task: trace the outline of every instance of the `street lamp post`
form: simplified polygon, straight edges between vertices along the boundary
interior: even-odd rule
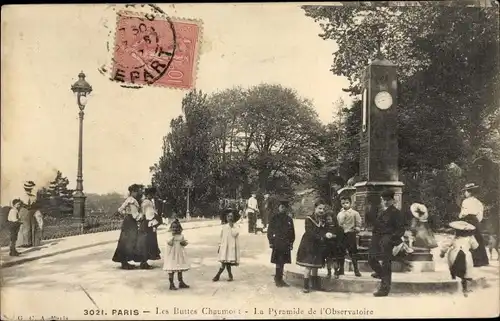
[[[79,109],[79,138],[78,159],[77,182],[75,193],[73,194],[74,202],[73,214],[75,218],[80,218],[82,223],[84,223],[85,213],[85,201],[86,197],[83,191],[83,182],[82,159],[83,131],[84,108],[87,102],[87,96],[92,92],[92,88],[89,83],[85,79],[85,74],[82,72],[78,75],[79,79],[71,87],[71,89],[76,96]]]
[[[186,219],[189,220],[190,220],[190,191],[193,187],[193,181],[190,179],[188,179],[185,185],[187,189],[187,204]]]

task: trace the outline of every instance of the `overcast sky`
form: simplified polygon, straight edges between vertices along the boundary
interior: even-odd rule
[[[110,61],[106,46],[109,22],[115,12],[103,5],[2,6],[2,35],[1,202],[4,206],[14,197],[22,196],[22,182],[29,179],[41,185],[52,178],[57,168],[70,179],[70,187],[74,189],[77,169],[78,113],[75,99],[69,87],[77,80],[78,73],[83,70],[94,90],[87,104],[84,125],[84,188],[87,193],[126,192],[128,185],[135,182],[148,184],[150,180],[149,167],[157,161],[161,153],[162,137],[168,133],[170,120],[181,113],[181,100],[186,91],[163,88],[124,89],[98,72],[98,67]],[[322,122],[329,123],[333,112],[333,103],[340,98],[350,99],[341,89],[347,86],[347,80],[333,75],[330,70],[336,45],[331,41],[324,41],[318,35],[321,31],[319,25],[306,16],[298,4],[211,4],[169,6],[162,3],[162,8],[172,16],[203,20],[203,32],[196,87],[208,93],[238,85],[246,87],[263,83],[277,83],[296,89],[299,95],[312,100]]]

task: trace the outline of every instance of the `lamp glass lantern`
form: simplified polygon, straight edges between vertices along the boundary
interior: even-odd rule
[[[83,111],[87,102],[88,96],[92,91],[92,87],[85,79],[86,75],[82,72],[78,75],[79,79],[71,86],[71,89],[76,96],[77,98],[78,107],[79,107],[81,111]]]

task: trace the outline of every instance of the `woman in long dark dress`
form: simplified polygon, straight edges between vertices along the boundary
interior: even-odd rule
[[[139,201],[141,196],[141,187],[137,184],[133,184],[128,188],[129,192],[129,196],[120,207],[118,210],[119,213],[125,216],[122,224],[121,231],[116,250],[112,259],[115,262],[121,263],[121,268],[129,270],[135,268],[135,266],[128,263],[128,261],[143,262],[143,257],[137,248],[138,234],[138,228],[142,220],[142,214],[140,211]]]
[[[321,290],[320,280],[317,274],[319,268],[323,268],[325,265],[324,251],[326,238],[331,238],[334,236],[327,231],[325,216],[325,204],[322,200],[315,202],[315,210],[313,214],[306,217],[305,222],[305,232],[301,240],[298,250],[296,264],[305,268],[304,277],[304,285],[303,292],[307,294],[310,290],[309,281],[311,277],[312,289],[317,290]]]
[[[141,205],[142,211],[145,217],[145,222],[142,224],[145,224],[146,238],[146,244],[147,260],[159,260],[161,259],[157,236],[157,229],[160,224],[162,224],[162,219],[158,214],[155,207],[154,202],[154,197],[156,193],[156,189],[154,187],[150,187],[145,190],[145,198]]]
[[[462,203],[461,211],[459,215],[460,219],[469,223],[475,226],[474,235],[479,245],[475,250],[471,250],[474,267],[489,266],[489,260],[487,254],[484,240],[482,234],[480,223],[483,218],[484,205],[474,196],[479,186],[473,183],[470,183],[465,186],[463,190],[466,197]]]

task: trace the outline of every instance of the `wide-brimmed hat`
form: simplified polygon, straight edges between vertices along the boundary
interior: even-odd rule
[[[428,211],[427,207],[423,204],[419,203],[412,203],[410,207],[411,214],[422,222],[426,222],[428,218]]]
[[[470,190],[475,189],[480,187],[474,183],[467,183],[464,187],[463,189],[462,187],[462,191]]]
[[[464,221],[454,221],[450,223],[449,222],[449,226],[457,230],[470,231],[475,230],[475,229],[474,225],[471,224]]]

